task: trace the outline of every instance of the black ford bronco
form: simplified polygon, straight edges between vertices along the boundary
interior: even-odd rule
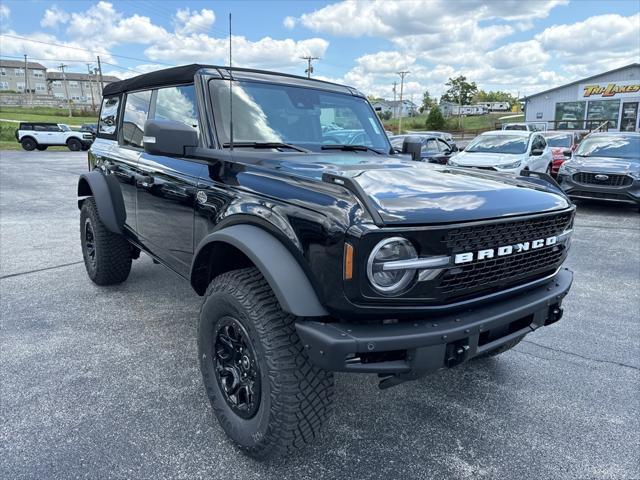
[[[575,208],[546,174],[508,175],[420,162],[420,139],[406,138],[402,154],[395,154],[373,109],[361,92],[345,86],[270,72],[190,64],[140,76],[105,86],[97,137],[88,154],[89,172],[80,176],[78,188],[82,250],[88,275],[98,285],[116,284],[127,279],[133,260],[144,252],[185,279],[204,300],[199,317],[198,354],[204,383],[215,414],[227,434],[242,450],[259,459],[298,448],[314,438],[330,412],[334,371],[379,374],[381,389],[478,357],[502,353],[517,344],[526,334],[562,318],[561,302],[572,284],[572,273],[562,266],[568,252]]]

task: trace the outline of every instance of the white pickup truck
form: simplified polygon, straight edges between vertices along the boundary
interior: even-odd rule
[[[62,124],[35,122],[21,122],[15,133],[16,140],[21,144],[24,150],[31,151],[35,149],[40,150],[45,150],[50,146],[66,146],[72,151],[89,150],[94,138],[92,133],[88,131],[78,131],[72,130],[66,125]]]

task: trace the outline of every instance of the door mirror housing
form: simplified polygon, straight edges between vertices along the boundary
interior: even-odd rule
[[[180,122],[169,120],[157,120],[148,120],[145,122],[143,142],[145,152],[153,155],[184,156],[186,147],[198,147],[198,133],[191,127]]]
[[[421,161],[422,143],[421,139],[416,136],[409,136],[404,139],[402,149],[402,153],[411,155],[412,160],[417,161]]]
[[[531,156],[540,156],[544,153],[544,149],[540,149],[539,148],[535,149],[532,149],[531,154]]]

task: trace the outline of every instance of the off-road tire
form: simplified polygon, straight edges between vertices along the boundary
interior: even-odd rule
[[[20,142],[23,149],[27,151],[32,151],[37,148],[37,143],[34,139],[30,137],[25,137],[27,138],[23,138]]]
[[[47,150],[48,146],[49,145],[37,145],[36,148],[38,151],[42,151]]]
[[[70,151],[80,151],[82,148],[82,142],[76,138],[71,138],[67,140],[66,144]]]
[[[482,354],[475,358],[487,358],[496,356],[501,354],[513,348],[517,345],[522,341],[524,337],[519,337],[504,344],[492,350]]]
[[[227,272],[213,279],[208,288],[201,308],[198,329],[198,346],[200,365],[206,390],[214,412],[225,432],[241,451],[256,459],[265,459],[297,450],[314,439],[330,413],[334,388],[333,374],[312,365],[296,332],[294,316],[282,311],[277,299],[261,273],[254,267]],[[260,389],[260,403],[254,416],[246,419],[235,413],[228,404],[216,376],[214,342],[222,320],[230,317],[236,319],[244,328],[250,341],[259,367]]]
[[[88,276],[95,283],[102,286],[121,283],[126,280],[131,270],[132,258],[132,250],[128,241],[121,235],[109,231],[100,220],[94,198],[90,197],[83,202],[80,215],[80,233],[83,257]],[[87,223],[89,223],[92,232],[94,248],[94,255],[92,260],[87,243]]]

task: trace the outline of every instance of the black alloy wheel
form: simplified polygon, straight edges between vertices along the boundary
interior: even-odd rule
[[[240,322],[234,318],[228,316],[221,319],[214,340],[214,364],[216,376],[220,389],[227,404],[235,414],[245,419],[249,419],[255,416],[260,405],[261,391],[261,375],[255,352],[247,332]]]
[[[75,138],[72,138],[67,141],[67,145],[70,151],[80,151],[82,148],[82,144],[79,140]]]

